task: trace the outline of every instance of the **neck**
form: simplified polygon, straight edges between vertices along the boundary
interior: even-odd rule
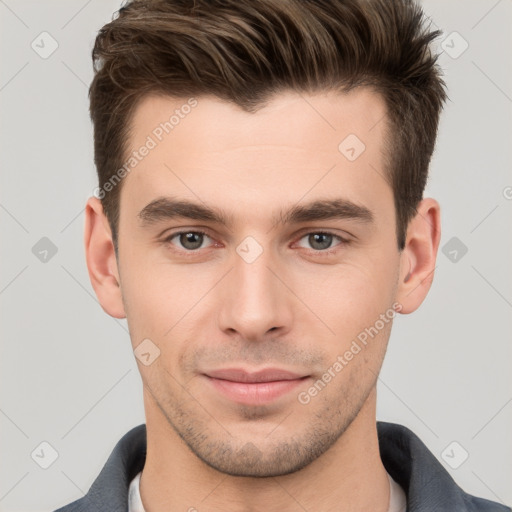
[[[220,512],[227,510],[241,512],[261,510],[286,512],[301,509],[310,511],[388,511],[389,485],[387,474],[380,457],[376,425],[376,392],[375,387],[357,416],[343,434],[327,452],[299,471],[284,476],[263,478],[235,477],[218,472],[196,457],[176,433],[151,398],[145,395],[147,438],[147,456],[140,483],[141,496],[146,512],[160,512],[165,510],[204,511]]]

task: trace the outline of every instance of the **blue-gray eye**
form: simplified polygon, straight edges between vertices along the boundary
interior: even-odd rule
[[[345,241],[340,237],[331,233],[323,232],[315,232],[307,234],[300,239],[302,240],[307,238],[307,242],[310,246],[311,249],[318,251],[324,251],[332,247],[333,240],[337,239],[341,242]],[[299,244],[302,248],[303,246]]]
[[[183,231],[181,232],[175,233],[166,238],[165,242],[173,243],[172,240],[177,239],[179,240],[179,244],[178,248],[183,249],[189,251],[194,251],[202,248],[203,242],[205,241],[205,237],[209,239],[208,235],[206,233],[199,231]]]

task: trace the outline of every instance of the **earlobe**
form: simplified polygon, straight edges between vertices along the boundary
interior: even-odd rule
[[[90,280],[100,304],[105,312],[116,318],[126,318],[122,299],[118,269],[111,231],[100,200],[95,197],[90,197],[87,202],[85,210],[85,221],[84,240],[86,259]]]
[[[433,280],[437,254],[441,234],[440,217],[440,206],[434,199],[426,198],[419,203],[416,216],[411,220],[408,227],[406,245],[401,255],[400,272],[397,295],[397,300],[402,306],[401,313],[408,314],[418,309],[428,293]]]

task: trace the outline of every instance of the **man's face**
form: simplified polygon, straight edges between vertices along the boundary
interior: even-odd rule
[[[198,457],[217,470],[234,475],[273,476],[298,470],[325,452],[344,432],[363,407],[375,385],[389,337],[400,263],[395,232],[395,214],[392,190],[384,179],[384,103],[380,96],[362,88],[347,94],[300,95],[289,93],[272,97],[267,106],[252,115],[217,99],[201,97],[159,142],[154,130],[188,100],[150,97],[139,105],[134,116],[130,152],[147,143],[148,134],[157,143],[124,179],[120,202],[119,247],[119,277],[133,348],[148,338],[161,352],[149,366],[139,365],[145,389],[146,407],[174,430]],[[216,212],[227,221],[171,215],[171,206],[167,201],[187,201]],[[265,369],[283,370],[299,377],[282,383],[283,375],[265,375],[275,383],[234,383]],[[329,208],[342,214],[329,217],[318,202],[338,200]]]

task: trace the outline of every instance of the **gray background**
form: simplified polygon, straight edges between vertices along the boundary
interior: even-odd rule
[[[28,1],[0,0],[1,32],[0,88],[1,154],[0,213],[2,263],[0,278],[1,324],[1,365],[0,426],[1,430],[0,511],[50,511],[84,495],[120,437],[132,427],[144,422],[141,383],[125,323],[106,316],[97,302],[87,276],[82,241],[84,203],[96,185],[87,92],[92,75],[90,53],[96,32],[120,6],[119,0]],[[467,492],[512,505],[512,416],[511,353],[512,273],[510,269],[512,238],[511,112],[512,106],[511,47],[512,0],[429,0],[422,3],[436,26],[444,31],[438,45],[451,99],[444,112],[426,196],[438,198],[442,209],[442,240],[433,287],[422,307],[414,315],[397,316],[378,388],[378,419],[405,424],[420,437]],[[41,51],[51,49],[49,36],[38,36],[45,30],[58,42],[58,49],[45,60],[30,46],[35,39]],[[38,465],[50,462],[48,448],[41,450],[43,440],[54,448],[59,456],[47,470]],[[461,462],[465,450],[470,456],[455,470],[449,466]],[[58,251],[53,255],[44,238],[50,239]]]

